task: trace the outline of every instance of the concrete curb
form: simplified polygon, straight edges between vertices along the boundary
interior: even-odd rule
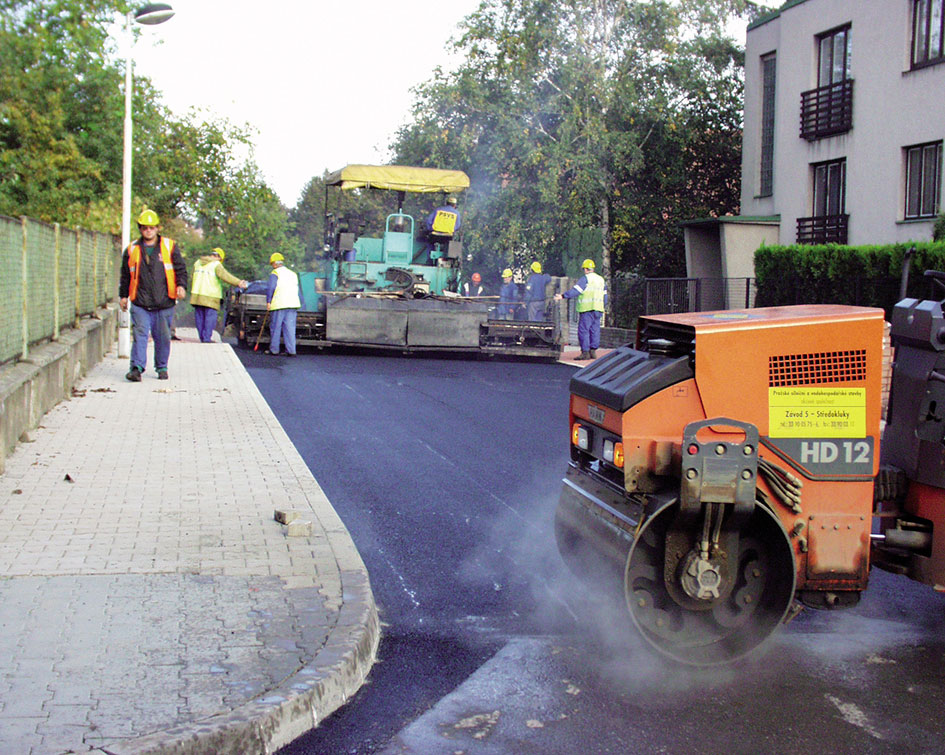
[[[341,584],[337,619],[324,644],[320,643],[311,662],[284,679],[278,687],[268,690],[264,696],[229,711],[131,740],[116,741],[100,749],[109,755],[215,755],[222,752],[268,754],[308,732],[341,706],[361,687],[375,660],[380,638],[380,624],[366,568],[345,526],[287,436],[253,381],[245,375],[256,402],[271,420],[273,433],[282,436],[304,472],[302,493],[310,505],[318,527],[324,531],[338,568]],[[236,369],[246,372],[231,346],[225,344]],[[334,591],[323,587],[322,595],[330,599]],[[318,607],[313,605],[306,607],[315,613]]]
[[[380,626],[369,584],[363,571],[353,568],[342,573],[346,598],[337,623],[325,645],[310,664],[300,669],[264,697],[226,713],[130,741],[125,741],[94,751],[111,755],[188,755],[225,753],[270,753],[308,732],[341,706],[361,687],[375,659],[380,636]]]

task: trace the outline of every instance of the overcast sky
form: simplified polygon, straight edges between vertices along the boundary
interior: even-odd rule
[[[428,0],[351,0],[347,2],[278,0],[260,3],[243,0],[168,0],[177,14],[162,25],[146,27],[134,50],[135,72],[148,76],[164,96],[164,102],[175,114],[182,115],[193,105],[237,123],[255,126],[256,161],[268,182],[288,207],[295,206],[306,183],[314,176],[353,163],[384,162],[396,130],[407,121],[412,100],[410,88],[429,79],[436,64],[448,67],[455,61],[445,49],[460,20],[478,7],[478,0],[435,2]]]
[[[387,148],[399,127],[407,122],[412,101],[410,88],[429,79],[436,64],[451,69],[457,62],[447,50],[447,42],[456,32],[458,22],[477,8],[480,0],[383,0],[314,1],[310,0],[271,0],[262,3],[245,0],[169,0],[177,14],[162,25],[145,27],[134,51],[135,71],[148,76],[163,95],[165,104],[178,116],[197,106],[239,125],[247,123],[255,128],[256,161],[268,182],[288,208],[295,206],[306,183],[314,176],[353,163],[384,163],[388,158]]]

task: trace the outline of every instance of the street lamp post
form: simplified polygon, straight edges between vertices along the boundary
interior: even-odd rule
[[[138,23],[146,25],[156,25],[168,20],[175,14],[172,7],[165,3],[149,3],[126,15],[127,52],[125,70],[125,95],[123,153],[122,218],[121,234],[122,238],[122,252],[128,248],[130,241],[132,179],[132,102],[133,69],[131,24],[133,20]],[[131,337],[130,328],[131,324],[130,309],[126,311],[119,310],[118,353],[119,357],[130,357]]]

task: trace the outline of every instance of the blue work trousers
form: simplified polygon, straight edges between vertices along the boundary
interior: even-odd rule
[[[194,305],[195,323],[199,338],[201,342],[208,343],[212,341],[212,336],[216,326],[219,311],[211,307],[198,305]]]
[[[546,320],[545,314],[546,302],[544,299],[528,301],[526,308],[527,312],[527,320],[535,322],[541,322]]]
[[[159,371],[166,370],[170,353],[171,329],[174,312],[174,306],[159,310],[147,310],[131,303],[131,313],[133,337],[133,342],[131,352],[131,366],[142,372],[146,370],[147,358],[147,351],[149,336],[153,337],[154,343],[154,368]]]
[[[510,302],[501,302],[496,309],[496,315],[498,320],[514,320],[514,314],[515,304]]]
[[[602,312],[593,310],[580,313],[579,316],[577,332],[580,348],[583,353],[600,347],[600,327]]]
[[[280,338],[284,342],[286,352],[290,354],[296,354],[296,331],[297,309],[278,309],[270,311],[270,351],[274,354],[278,354],[280,350]]]

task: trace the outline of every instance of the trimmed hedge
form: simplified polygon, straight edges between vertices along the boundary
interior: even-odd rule
[[[889,314],[899,298],[903,262],[907,251],[914,248],[907,295],[916,298],[943,298],[943,291],[933,292],[931,281],[923,276],[925,270],[945,271],[945,242],[913,242],[897,244],[852,247],[833,244],[821,245],[763,246],[756,251],[754,259],[756,282],[756,306],[826,303],[882,307]]]

